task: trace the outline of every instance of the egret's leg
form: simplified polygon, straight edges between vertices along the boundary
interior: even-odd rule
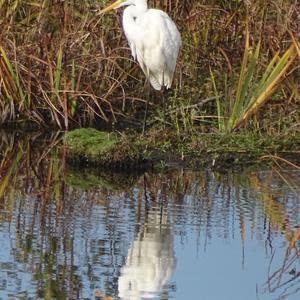
[[[142,133],[144,136],[146,128],[147,116],[148,111],[149,97],[147,97],[146,101],[146,105],[145,110],[143,124]]]
[[[165,109],[165,92],[166,88],[165,87],[164,75],[163,73],[162,89],[162,98],[163,114],[163,127],[165,130],[166,126],[166,122]]]
[[[144,116],[142,132],[142,135],[144,135],[146,130],[146,127],[147,123],[146,125],[147,119],[148,109],[150,94],[150,83],[148,79],[147,81],[147,85],[146,90],[147,88],[146,99],[146,104]]]
[[[166,126],[166,120],[165,105],[166,100],[165,97],[165,88],[163,85],[162,90],[162,98],[163,114],[163,127],[165,130]]]

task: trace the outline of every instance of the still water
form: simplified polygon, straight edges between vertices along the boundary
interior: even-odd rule
[[[60,134],[31,134],[24,137],[0,132],[0,299],[112,299],[135,300],[142,299],[267,300],[284,299],[293,300],[300,299],[300,211],[299,186],[300,172],[283,165],[266,170],[251,170],[219,172],[204,170],[170,170],[159,173],[113,173],[106,170],[92,170],[68,166]]]

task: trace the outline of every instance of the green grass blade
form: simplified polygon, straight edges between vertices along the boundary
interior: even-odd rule
[[[241,96],[247,68],[247,65],[249,57],[249,34],[248,25],[246,28],[245,46],[244,49],[244,53],[239,78],[235,100],[232,111],[231,112],[228,123],[228,129],[232,128],[234,123],[237,118],[238,110],[240,106]]]
[[[9,83],[13,91],[9,91],[12,92],[14,92],[15,95],[10,94],[10,96],[18,97],[20,102],[20,107],[23,107],[23,105],[25,101],[26,98],[20,83],[19,76],[17,72],[15,72],[13,67],[5,51],[1,46],[0,49],[0,53],[3,59],[9,73],[10,77],[8,80],[10,81]],[[7,88],[6,93],[9,93],[8,89]]]
[[[268,66],[266,72],[270,74],[266,75],[265,73],[261,81],[259,82],[254,91],[253,96],[251,100],[247,106],[246,110],[249,110],[254,105],[257,100],[258,99],[262,97],[263,93],[271,88],[269,87],[275,85],[279,82],[279,81],[282,76],[280,76],[280,75],[282,71],[286,66],[293,53],[293,49],[291,48],[290,47],[278,61],[276,65],[274,67],[274,57]],[[271,70],[272,66],[274,68]],[[277,55],[274,56],[277,57]]]
[[[236,124],[234,128],[238,128],[256,112],[258,108],[266,102],[276,89],[280,82],[282,78],[286,73],[289,67],[295,59],[296,56],[294,47],[290,47],[278,62],[271,73],[268,77],[263,85],[258,87],[258,91],[255,92],[255,97],[252,98],[247,107],[245,113],[242,117]]]
[[[279,52],[277,52],[274,56],[273,58],[268,65],[263,75],[261,81],[260,79],[259,85],[261,85],[265,83],[267,79],[270,75],[274,67],[274,66],[278,60],[279,58]]]
[[[61,85],[62,69],[62,65],[63,51],[61,45],[58,51],[57,56],[56,67],[54,73],[54,93],[57,97],[57,99],[59,98],[59,94]]]
[[[220,96],[217,89],[215,79],[212,71],[210,67],[210,74],[213,86],[216,99],[217,109],[218,122],[218,126],[220,131],[224,131],[225,130],[224,117],[223,119],[224,112],[222,111],[222,107],[220,101]]]
[[[258,56],[259,56],[261,42],[260,44],[260,40],[254,52],[249,58],[249,62],[241,90],[240,97],[237,101],[237,108],[234,116],[234,120],[233,120],[231,129],[235,126],[235,122],[245,113],[246,107],[251,98],[251,83],[256,69]]]
[[[72,62],[71,77],[71,89],[73,94],[71,96],[71,116],[73,117],[75,114],[77,110],[77,105],[76,96],[74,95],[76,91],[76,85],[75,76],[76,72],[75,61],[73,58]]]

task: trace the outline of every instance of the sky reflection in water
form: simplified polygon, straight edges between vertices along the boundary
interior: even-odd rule
[[[300,173],[292,170],[280,172],[291,186],[286,184],[275,170],[263,171],[247,171],[219,173],[208,171],[197,172],[176,170],[161,173],[131,174],[117,174],[102,170],[73,169],[67,166],[65,150],[60,146],[60,135],[55,135],[42,139],[32,135],[21,139],[2,133],[0,158],[0,299],[176,299],[239,300],[300,299],[300,264],[298,255],[300,230],[300,200],[293,190],[297,192]]]

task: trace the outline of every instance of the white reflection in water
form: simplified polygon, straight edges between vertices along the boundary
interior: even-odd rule
[[[119,297],[123,300],[138,300],[144,298],[153,298],[159,295],[163,288],[168,282],[172,275],[175,269],[176,261],[173,246],[173,238],[168,222],[167,214],[158,210],[149,213],[147,222],[141,229],[129,250],[126,260],[126,263],[121,270],[121,275],[119,279]]]

